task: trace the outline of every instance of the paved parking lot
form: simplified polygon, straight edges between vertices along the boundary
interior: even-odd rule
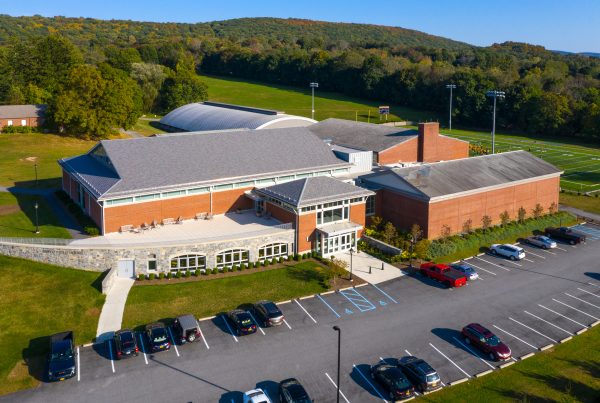
[[[432,281],[418,276],[408,276],[375,285],[369,285],[282,303],[280,307],[286,316],[286,323],[276,328],[262,328],[253,335],[236,337],[221,316],[199,322],[203,337],[196,343],[179,346],[168,351],[150,354],[142,337],[142,355],[122,361],[114,361],[114,346],[106,344],[78,349],[78,377],[61,383],[45,384],[38,388],[3,397],[3,401],[69,402],[88,401],[123,401],[240,402],[243,391],[260,386],[277,403],[277,383],[284,378],[296,377],[304,384],[314,400],[326,402],[334,401],[336,388],[337,335],[331,328],[336,324],[342,329],[341,388],[344,402],[386,401],[384,392],[369,378],[369,366],[381,360],[392,363],[402,356],[410,354],[424,358],[438,371],[445,385],[483,374],[566,340],[600,321],[600,270],[598,266],[600,227],[588,224],[576,228],[588,234],[588,244],[572,246],[560,243],[558,248],[547,251],[525,245],[527,260],[514,262],[489,255],[478,256],[465,260],[479,271],[481,279],[470,282],[463,288],[447,289]],[[494,331],[513,350],[513,359],[506,363],[494,362],[464,343],[459,333],[462,326],[471,322],[479,322]]]

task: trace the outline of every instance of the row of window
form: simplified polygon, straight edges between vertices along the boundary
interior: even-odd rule
[[[27,126],[27,120],[23,119],[22,121],[21,119],[21,126]],[[13,120],[8,120],[7,122],[7,126],[12,126],[14,125]]]

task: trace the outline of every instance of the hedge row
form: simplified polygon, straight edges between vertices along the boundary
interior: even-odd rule
[[[36,127],[26,126],[16,126],[12,125],[14,126],[6,126],[2,128],[1,132],[6,134],[17,133],[37,133],[41,132],[40,128]]]
[[[79,205],[74,202],[64,190],[60,190],[55,192],[55,194],[60,201],[64,204],[67,209],[75,218],[83,229],[85,233],[91,236],[97,236],[100,234],[100,230],[94,221],[81,209]]]

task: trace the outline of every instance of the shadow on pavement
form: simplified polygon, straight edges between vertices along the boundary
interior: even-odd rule
[[[368,392],[372,396],[378,399],[382,396],[386,396],[387,394],[379,385],[378,383],[371,378],[370,371],[370,365],[366,364],[359,364],[354,367],[350,375],[351,379],[358,385]],[[375,387],[378,390],[374,390]],[[369,381],[371,384],[370,386]]]

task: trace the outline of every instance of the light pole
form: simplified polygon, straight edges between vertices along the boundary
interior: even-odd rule
[[[337,395],[336,402],[339,403],[340,401],[340,359],[341,333],[341,329],[337,326],[333,326],[333,330],[335,330],[338,334],[338,346],[337,367]]]
[[[409,264],[409,268],[412,269],[413,249],[414,251],[414,238],[412,234],[408,234],[409,239],[410,243],[410,249]]]
[[[451,131],[452,127],[452,111],[453,93],[453,89],[456,89],[456,85],[454,84],[447,84],[445,88],[450,89],[449,111],[449,131]]]
[[[315,109],[314,104],[314,94],[315,88],[318,88],[319,84],[316,82],[311,82],[310,85],[312,93],[312,101],[311,118],[314,120]]]
[[[38,210],[39,206],[37,201],[34,206],[35,210],[35,214],[36,226],[35,234],[39,234],[40,233],[39,228],[38,214]]]
[[[352,256],[353,258],[354,249],[352,248],[349,250],[350,254],[350,282],[353,282],[353,261]]]
[[[492,138],[492,154],[495,154],[495,131],[496,111],[496,99],[499,98],[504,98],[505,96],[505,91],[492,90],[485,93],[489,97],[493,97],[493,117]]]

